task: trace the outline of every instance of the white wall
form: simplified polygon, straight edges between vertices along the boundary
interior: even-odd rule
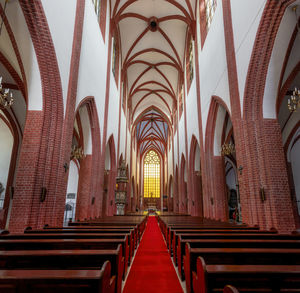
[[[271,118],[276,119],[276,100],[278,93],[278,89],[280,78],[281,73],[281,69],[283,65],[286,53],[295,25],[295,17],[293,12],[291,9],[287,9],[284,15],[279,28],[277,36],[275,40],[274,46],[271,57],[266,80],[265,90],[263,104],[263,114],[264,118]]]
[[[265,6],[266,0],[232,0],[231,3],[232,23],[233,29],[235,50],[236,54],[237,70],[238,79],[239,83],[239,91],[240,97],[241,109],[243,109],[243,99],[244,93],[247,74],[250,60],[257,31],[263,11]]]
[[[82,40],[81,55],[78,80],[78,87],[76,105],[78,105],[82,99],[88,96],[94,96],[98,113],[100,128],[100,133],[103,134],[104,115],[105,103],[106,81],[107,60],[108,50],[108,29],[106,29],[106,43],[104,43],[103,39],[94,9],[92,1],[86,1]],[[109,17],[107,15],[107,26]],[[101,139],[101,143],[104,143]]]
[[[203,140],[205,140],[205,135],[208,113],[212,95],[220,97],[226,104],[230,112],[231,111],[228,81],[227,65],[225,45],[224,29],[222,7],[222,2],[218,0],[218,4],[202,50],[199,54],[200,81],[201,99],[202,122],[203,132]],[[201,44],[199,43],[199,48],[201,48]]]
[[[79,176],[78,169],[74,161],[70,161],[69,172],[68,178],[67,193],[74,193],[76,194],[75,199],[67,199],[66,197],[66,203],[71,204],[69,205],[73,206],[73,213],[70,210],[66,216],[66,211],[63,218],[68,220],[73,215],[73,221],[75,218],[76,206],[77,194],[78,188],[78,184]]]
[[[41,81],[40,73],[35,52],[34,49],[30,34],[27,27],[23,12],[19,4],[19,1],[11,1],[7,4],[7,8],[5,13],[9,21],[14,37],[16,41],[24,68],[27,81],[27,87],[29,100],[28,101],[28,110],[41,110],[43,106]],[[16,71],[19,73],[21,80],[20,69],[15,52],[9,39],[4,24],[0,38],[0,50],[11,63]],[[1,0],[2,7],[4,4],[4,0]]]
[[[84,106],[79,109],[79,110],[82,126],[83,137],[84,147],[84,153],[85,155],[90,154],[92,154],[92,141],[91,128],[90,121],[88,113],[87,108],[88,107]]]
[[[65,1],[57,0],[42,0],[42,2],[55,48],[61,79],[64,101],[64,111],[65,113],[67,99],[68,87],[70,72],[70,67],[72,51],[73,40],[75,20],[77,1],[71,0],[63,0]],[[63,10],[64,16],[58,17]]]

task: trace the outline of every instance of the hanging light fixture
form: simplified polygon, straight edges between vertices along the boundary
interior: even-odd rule
[[[288,100],[288,108],[290,112],[294,112],[297,111],[297,108],[300,108],[300,90],[296,88],[295,88],[292,95],[291,96]]]
[[[227,143],[229,144],[224,143],[221,147],[221,152],[222,156],[227,155],[227,156],[232,154],[235,153],[235,145],[231,142]]]
[[[294,11],[294,12],[296,20],[296,25],[298,33],[299,35],[300,33],[300,27],[298,19],[297,8],[298,10],[298,5],[295,5],[290,8]]]
[[[70,159],[72,160],[74,158],[78,160],[82,159],[84,156],[83,150],[82,147],[79,147],[75,145],[73,145],[71,152],[71,157]]]
[[[10,91],[9,89],[3,88],[2,83],[2,77],[0,77],[0,104],[4,107],[11,107],[13,104],[13,95]]]

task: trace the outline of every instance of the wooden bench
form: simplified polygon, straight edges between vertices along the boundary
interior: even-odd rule
[[[282,248],[287,247],[296,248],[300,248],[300,237],[295,235],[287,234],[278,234],[274,235],[266,234],[228,234],[225,233],[221,234],[216,234],[184,235],[186,234],[177,235],[177,244],[174,248],[173,258],[175,265],[178,265],[178,269],[181,276],[182,274],[182,262],[185,251],[186,244],[189,243],[191,247],[195,248],[208,247],[265,247]]]
[[[24,231],[24,233],[36,233],[34,232],[38,231],[41,233],[52,233],[51,231],[57,232],[62,231],[66,233],[72,233],[76,232],[85,233],[107,233],[108,230],[110,234],[111,233],[130,233],[132,232],[134,236],[134,242],[136,246],[139,240],[139,235],[138,226],[136,225],[134,226],[75,226],[57,227],[53,227],[45,226],[44,229],[38,230],[34,230],[30,227],[27,227]]]
[[[116,293],[121,293],[122,277],[124,265],[122,262],[122,247],[120,244],[117,249],[105,250],[29,250],[7,251],[0,251],[0,269],[4,270],[17,270],[21,269],[48,270],[56,269],[63,270],[99,270],[104,263],[108,260],[111,264],[111,273],[116,276]]]
[[[206,265],[204,259],[198,256],[196,272],[193,272],[193,288],[195,293],[220,292],[225,285],[231,284],[240,292],[300,292],[300,265],[219,265]],[[224,288],[224,292],[232,292],[233,288]]]
[[[41,292],[46,293],[67,293],[115,293],[115,275],[111,276],[111,265],[109,261],[105,261],[101,269],[102,270],[0,270],[0,293],[39,293]]]
[[[197,257],[201,256],[204,259],[206,264],[219,265],[217,264],[228,265],[300,265],[300,249],[263,248],[191,248],[188,243],[186,246],[186,253],[184,257],[184,267],[187,291],[188,293],[192,292],[192,271],[196,272]]]
[[[169,244],[169,251],[171,255],[173,250],[174,244],[173,240],[175,239],[175,247],[177,244],[175,234],[191,234],[189,235],[196,234],[213,234],[220,233],[241,234],[258,234],[256,233],[263,234],[278,234],[277,230],[275,229],[270,230],[240,229],[230,229],[220,228],[219,226],[218,230],[216,227],[212,229],[194,228],[186,227],[186,229],[180,228],[169,228],[168,231],[167,235],[168,235],[167,241]]]
[[[125,233],[68,233],[42,233],[36,232],[38,233],[16,234],[0,235],[0,240],[23,240],[46,239],[101,239],[126,239],[128,236],[128,244],[123,247],[124,256],[129,265],[134,252],[134,246],[133,242],[132,235]]]
[[[137,238],[135,233],[133,229],[113,230],[108,230],[110,229],[104,230],[100,229],[96,230],[88,229],[66,229],[63,228],[59,229],[53,229],[31,230],[25,230],[24,234],[16,234],[19,235],[29,235],[28,238],[30,238],[30,235],[37,235],[33,237],[37,239],[47,238],[47,236],[42,236],[47,234],[52,235],[57,234],[66,235],[62,238],[75,238],[73,239],[82,238],[92,238],[96,239],[107,238],[120,238],[116,235],[128,235],[129,251],[129,262],[130,262],[137,244]],[[22,238],[26,239],[26,236],[20,236],[15,239]],[[11,238],[14,239],[14,236],[7,236],[7,238]],[[59,236],[51,237],[49,238],[60,238]],[[74,237],[68,236],[70,235],[74,235]],[[41,237],[37,236],[41,234]],[[112,237],[108,237],[109,234]],[[0,236],[0,239],[4,238]]]
[[[74,249],[83,250],[105,250],[116,249],[119,245],[123,246],[121,251],[123,259],[122,261],[124,266],[122,271],[124,280],[127,275],[129,255],[128,236],[126,236],[121,239],[25,239],[17,240],[19,239],[6,240],[0,239],[0,250],[2,251],[13,250],[17,251],[18,250],[76,250]]]

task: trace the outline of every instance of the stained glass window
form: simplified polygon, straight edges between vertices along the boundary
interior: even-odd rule
[[[149,198],[153,197],[154,198],[159,198],[160,196],[160,159],[158,155],[155,151],[152,150],[147,154],[144,160],[144,197]]]
[[[208,30],[211,24],[214,14],[217,4],[217,0],[205,0],[206,15],[206,19],[207,29]]]
[[[100,13],[100,6],[101,0],[92,0],[93,3],[95,8],[95,11],[98,17],[99,17]]]

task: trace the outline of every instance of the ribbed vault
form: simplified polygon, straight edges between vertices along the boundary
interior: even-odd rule
[[[177,97],[181,91],[184,80],[185,53],[187,34],[194,35],[196,0],[127,0],[111,0],[112,18],[119,35],[122,73],[121,78],[122,86],[133,125],[136,125],[136,134],[141,153],[146,151],[150,145],[155,146],[158,151],[164,154],[168,133],[168,120],[172,123],[174,114],[177,109]],[[161,113],[146,110],[154,106],[159,108]]]

